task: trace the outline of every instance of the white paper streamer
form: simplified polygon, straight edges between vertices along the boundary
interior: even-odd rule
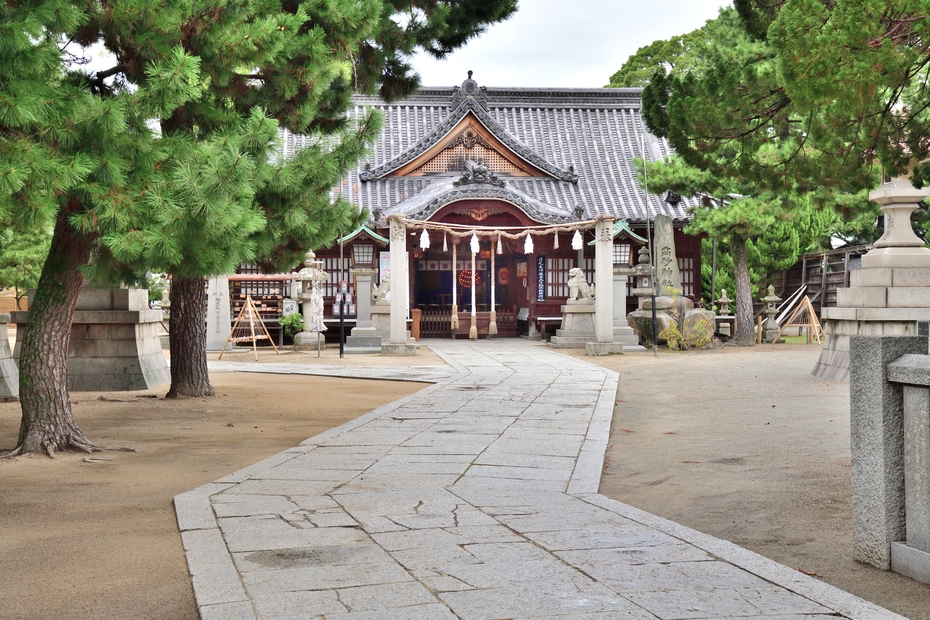
[[[423,229],[422,233],[420,237],[420,245],[421,249],[425,251],[425,250],[429,249],[430,245],[430,241],[428,233],[426,229]]]
[[[580,231],[576,230],[573,237],[572,242],[572,248],[575,250],[581,250],[583,247],[583,240]]]
[[[532,235],[527,234],[524,247],[524,254],[532,254],[534,251],[534,243],[533,245]]]
[[[474,232],[470,242],[470,248],[472,253],[477,254],[480,248],[479,243],[478,236]]]

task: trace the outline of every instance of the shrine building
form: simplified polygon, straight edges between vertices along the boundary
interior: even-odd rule
[[[637,250],[649,240],[653,220],[659,213],[672,219],[683,295],[700,298],[700,238],[685,235],[680,228],[688,221],[688,202],[680,197],[647,195],[638,184],[634,158],[657,160],[671,154],[667,142],[647,132],[641,114],[641,89],[607,89],[506,88],[481,86],[470,76],[457,87],[425,87],[408,99],[388,104],[376,97],[356,96],[354,113],[362,117],[369,106],[384,114],[384,128],[369,157],[346,177],[338,191],[345,199],[369,211],[373,220],[330,248],[313,248],[330,278],[324,285],[326,317],[338,316],[337,283],[346,279],[350,300],[355,286],[353,274],[359,268],[374,268],[376,284],[389,264],[389,218],[406,223],[407,310],[419,309],[422,337],[459,336],[449,318],[454,306],[462,314],[475,310],[481,317],[495,309],[498,335],[535,334],[545,329],[545,317],[558,317],[567,298],[569,269],[581,267],[589,283],[595,281],[594,225],[583,226],[604,215],[613,217],[613,261],[615,269],[628,269],[637,262]],[[306,138],[284,132],[284,156],[297,152]],[[632,280],[627,284],[626,311],[636,309]],[[488,322],[479,320],[480,332]]]

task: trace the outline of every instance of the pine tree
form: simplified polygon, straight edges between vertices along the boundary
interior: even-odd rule
[[[74,424],[67,387],[67,360],[71,320],[84,276],[82,271],[93,259],[108,230],[129,226],[137,215],[134,208],[152,170],[152,155],[155,142],[146,120],[160,117],[197,93],[197,62],[178,47],[162,62],[145,67],[153,77],[151,86],[132,91],[115,84],[104,97],[92,90],[80,75],[66,70],[68,36],[90,20],[87,11],[71,3],[51,0],[5,5],[0,22],[0,196],[0,208],[19,225],[37,230],[53,225],[52,243],[40,276],[23,337],[20,360],[20,397],[23,416],[16,452],[45,452],[51,455],[70,446],[89,451],[97,449]]]
[[[848,174],[829,152],[818,147],[812,136],[825,120],[817,111],[801,112],[781,84],[778,59],[766,40],[753,35],[735,9],[722,9],[717,19],[709,21],[670,74],[660,66],[642,91],[645,122],[653,132],[668,139],[677,155],[649,170],[651,191],[673,189],[684,195],[697,194],[704,200],[695,211],[690,231],[707,233],[728,245],[733,254],[737,309],[737,343],[752,344],[752,269],[760,276],[793,263],[801,251],[823,241],[834,221],[863,211],[874,212],[874,205],[868,205],[864,190],[872,183],[873,172],[862,166]]]
[[[73,423],[65,373],[71,318],[84,275],[100,282],[136,277],[147,266],[173,272],[172,395],[211,395],[206,368],[202,276],[228,272],[242,260],[263,259],[291,262],[308,247],[325,244],[351,228],[362,216],[354,206],[330,199],[330,190],[378,131],[378,118],[373,114],[354,125],[346,114],[354,90],[380,87],[382,94],[403,96],[418,84],[406,60],[417,47],[442,56],[515,10],[515,1],[436,1],[395,7],[377,0],[335,0],[328,3],[244,0],[195,3],[191,0],[170,0],[153,5],[139,0],[116,3],[37,1],[4,7],[0,26],[0,205],[30,226],[54,225],[54,235],[25,331],[21,357],[22,427],[17,452],[53,452],[69,447],[97,449]],[[93,73],[68,69],[69,50],[100,41],[116,58],[111,68]],[[316,138],[316,144],[290,162],[275,162],[272,156],[278,124]],[[409,16],[404,27],[384,21],[402,10]]]
[[[162,170],[175,180],[164,185],[161,197],[170,203],[159,242],[136,256],[124,255],[172,273],[172,386],[167,396],[212,396],[206,365],[202,276],[233,272],[236,265],[250,260],[289,269],[308,248],[324,247],[359,224],[364,215],[332,191],[350,167],[357,162],[380,130],[380,117],[372,112],[354,124],[346,114],[354,91],[379,89],[383,97],[406,96],[419,83],[405,59],[418,47],[441,57],[515,10],[514,1],[470,2],[383,3],[376,0],[339,0],[327,3],[308,2],[222,3],[207,8],[182,2],[174,5],[176,23],[187,24],[179,29],[159,29],[150,12],[112,11],[100,15],[99,34],[115,53],[124,76],[132,83],[145,85],[144,64],[156,61],[177,44],[201,58],[202,73],[210,78],[202,97],[178,109],[161,124],[164,137],[188,144],[183,156],[164,162]],[[277,124],[315,139],[292,160],[272,163],[270,132]],[[213,184],[222,178],[220,192],[190,192],[187,188]],[[244,138],[237,138],[231,127],[252,123]],[[202,150],[208,147],[225,149],[227,159]],[[123,246],[137,251],[141,249],[129,238]],[[398,13],[407,21],[400,27]],[[236,224],[236,216],[249,220]]]

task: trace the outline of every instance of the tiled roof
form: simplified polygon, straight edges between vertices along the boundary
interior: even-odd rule
[[[370,157],[344,180],[340,190],[344,198],[383,217],[397,212],[424,220],[450,201],[474,197],[498,197],[519,206],[535,220],[550,223],[592,218],[605,212],[633,223],[641,223],[662,213],[679,222],[687,220],[688,200],[668,205],[657,195],[646,196],[636,181],[633,158],[642,157],[644,147],[651,161],[671,154],[667,143],[647,132],[640,115],[640,89],[583,89],[479,88],[471,78],[458,88],[425,87],[408,99],[388,104],[376,98],[357,96],[353,113],[362,117],[367,106],[383,111],[385,123],[381,136],[373,146]],[[543,177],[511,176],[499,173],[505,187],[486,184],[453,185],[462,172],[406,177],[390,176],[394,171],[417,158],[450,132],[470,112],[503,144],[542,173]],[[300,137],[285,136],[285,152],[298,148]]]

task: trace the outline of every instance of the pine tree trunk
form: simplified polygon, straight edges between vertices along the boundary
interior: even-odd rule
[[[744,240],[734,240],[734,274],[736,282],[736,317],[737,327],[734,340],[736,345],[745,346],[750,346],[754,344],[753,304],[746,246]]]
[[[89,452],[100,449],[87,439],[74,423],[68,389],[67,362],[73,316],[83,280],[79,268],[88,262],[94,241],[92,237],[78,233],[68,222],[68,211],[63,208],[59,212],[49,253],[42,270],[33,302],[30,307],[23,337],[20,356],[19,383],[22,419],[17,449],[11,454],[44,452],[52,456],[58,451],[73,447]]]
[[[169,339],[171,362],[171,387],[165,398],[214,396],[215,392],[209,380],[206,355],[206,331],[207,301],[204,289],[203,278],[192,278],[174,275],[172,279],[170,291],[171,315]]]

